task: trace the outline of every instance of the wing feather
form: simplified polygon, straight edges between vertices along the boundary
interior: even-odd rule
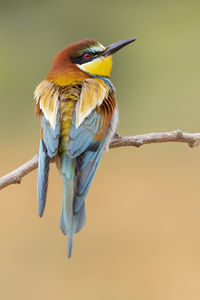
[[[80,213],[84,206],[84,201],[100,161],[105,145],[107,134],[108,133],[114,110],[114,106],[112,102],[110,105],[110,101],[104,101],[108,98],[109,100],[109,95],[106,95],[104,100],[102,104],[98,105],[101,101],[96,101],[96,105],[94,109],[89,108],[85,114],[84,119],[81,124],[77,127],[77,115],[80,111],[80,104],[75,110],[73,115],[69,138],[68,152],[71,157],[76,159],[76,169],[75,184],[73,204],[74,213],[75,215]],[[113,95],[112,99],[115,100]]]
[[[47,81],[43,81],[36,89],[35,93],[37,113],[40,113],[41,117],[41,137],[39,154],[38,175],[38,203],[39,215],[42,216],[45,208],[47,191],[48,185],[48,177],[49,173],[50,159],[56,155],[58,149],[60,130],[60,120],[59,99],[58,95],[53,83]]]
[[[76,107],[76,127],[77,129],[80,125],[89,114],[94,110],[96,106],[100,106],[102,104],[104,100],[107,96],[109,92],[109,88],[107,84],[102,80],[97,78],[91,78],[86,80],[85,80],[83,84],[79,102],[78,103]]]

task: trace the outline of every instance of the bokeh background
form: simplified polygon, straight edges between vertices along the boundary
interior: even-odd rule
[[[29,299],[114,300],[128,299],[151,300],[200,299],[200,148],[191,150],[184,144],[167,144],[143,146],[139,149],[133,148],[122,148],[114,149],[104,155],[98,171],[87,197],[87,224],[76,237],[71,261],[67,261],[67,243],[59,228],[59,218],[61,206],[61,180],[54,165],[51,170],[47,205],[44,218],[40,219],[37,215],[36,184],[36,171],[26,176],[20,185],[14,185],[0,191],[0,299]],[[84,38],[95,38],[105,45],[129,37],[136,36],[138,40],[115,55],[112,80],[117,90],[117,96],[120,112],[119,132],[125,135],[142,133],[167,131],[179,128],[185,131],[200,132],[200,0],[147,1],[143,0],[105,1],[78,0],[74,1],[4,1],[0,0],[0,135],[1,139],[0,176],[5,174],[33,157],[38,150],[39,138],[38,120],[34,115],[33,90],[49,70],[52,59],[56,52],[68,44]]]

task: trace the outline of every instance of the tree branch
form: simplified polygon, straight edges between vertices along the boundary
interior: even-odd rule
[[[121,136],[117,134],[114,136],[110,145],[110,148],[113,148],[127,146],[134,146],[139,147],[145,144],[158,143],[175,142],[179,142],[188,144],[188,146],[192,148],[198,146],[200,143],[200,133],[190,133],[182,132],[182,131],[178,129],[170,132],[141,134],[134,136]]]
[[[27,162],[15,170],[4,176],[0,178],[0,190],[11,184],[20,183],[23,177],[38,167],[38,155],[35,155],[32,159]]]
[[[155,143],[178,142],[189,144],[187,145],[192,148],[198,146],[200,143],[200,133],[185,133],[180,130],[175,130],[175,131],[159,133],[152,133],[144,134],[133,136],[121,136],[116,133],[111,142],[110,148],[114,148],[128,146],[133,146],[140,147],[141,145]],[[35,155],[32,159],[10,173],[0,178],[0,190],[11,184],[20,183],[23,177],[38,167],[38,155]]]

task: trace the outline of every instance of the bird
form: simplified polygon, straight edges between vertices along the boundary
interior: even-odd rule
[[[85,223],[85,199],[98,166],[103,153],[104,149],[109,149],[109,145],[115,132],[118,121],[118,111],[115,93],[115,89],[110,79],[112,64],[112,55],[125,46],[135,41],[135,37],[113,43],[106,47],[97,41],[92,39],[85,39],[69,45],[57,53],[54,58],[50,70],[45,78],[36,88],[34,93],[35,103],[35,114],[39,116],[40,128],[40,136],[38,170],[37,188],[38,204],[38,211],[40,218],[43,215],[46,203],[50,162],[54,160],[61,175],[63,184],[61,217],[60,218],[60,228],[63,234],[68,237],[68,258],[71,258],[74,235],[81,230]]]

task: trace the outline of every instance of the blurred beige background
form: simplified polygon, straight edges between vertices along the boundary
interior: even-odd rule
[[[36,170],[25,177],[21,185],[14,185],[0,191],[0,299],[33,300],[69,299],[74,300],[119,300],[123,299],[154,300],[200,299],[200,147],[192,150],[183,144],[148,145],[140,148],[124,148],[114,149],[104,156],[87,197],[87,224],[75,240],[72,259],[67,261],[67,243],[59,228],[59,218],[61,206],[61,181],[54,165],[51,170],[47,205],[44,218],[40,219],[37,215],[36,184]],[[39,137],[38,121],[34,114],[33,91],[48,71],[55,53],[68,44],[87,37],[96,39],[105,45],[115,41],[134,36],[138,38],[136,42],[115,55],[112,80],[117,90],[117,96],[120,112],[119,130],[121,134],[132,134],[165,131],[179,128],[186,131],[200,132],[200,85],[199,81],[200,63],[200,2],[195,0],[187,1],[135,1],[67,1],[0,1],[0,99],[1,103],[0,116],[1,155],[0,164],[0,177],[29,159],[38,151]]]

